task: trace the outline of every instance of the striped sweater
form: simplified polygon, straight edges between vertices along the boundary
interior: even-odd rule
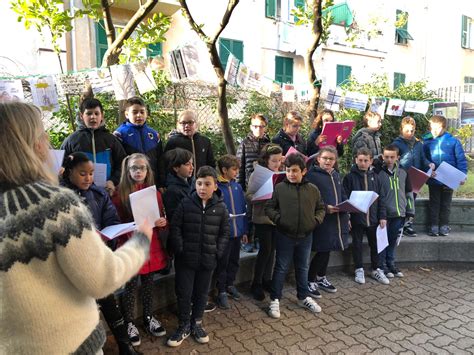
[[[148,255],[149,243],[145,235],[139,233],[115,253],[105,246],[94,227],[92,218],[87,208],[71,190],[38,182],[0,192],[0,287],[1,293],[0,320],[0,353],[11,354],[96,354],[105,342],[105,332],[99,323],[99,315],[95,300],[110,294],[136,274]]]

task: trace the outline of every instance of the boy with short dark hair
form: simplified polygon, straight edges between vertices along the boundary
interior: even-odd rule
[[[106,129],[103,108],[101,102],[94,98],[88,98],[83,101],[80,106],[80,118],[77,130],[68,137],[66,139],[61,146],[61,149],[65,150],[64,159],[74,152],[81,152],[85,154],[95,163],[105,164],[107,166],[106,173],[106,183],[105,187],[111,196],[120,180],[122,160],[127,156],[122,145],[118,139]]]
[[[177,347],[192,333],[196,341],[203,344],[209,342],[209,337],[201,324],[213,271],[217,265],[217,261],[222,258],[229,239],[229,215],[220,193],[217,188],[217,174],[214,168],[207,166],[202,166],[196,176],[196,190],[183,199],[174,213],[168,242],[169,248],[175,255],[175,290],[177,298],[179,324],[177,330],[167,341],[168,346]]]
[[[140,153],[144,154],[148,157],[155,176],[155,184],[160,187],[164,187],[165,171],[163,163],[162,165],[163,145],[159,133],[147,125],[146,121],[148,117],[148,111],[145,102],[139,97],[133,97],[126,100],[125,105],[125,112],[126,120],[115,130],[114,134],[122,143],[127,154]]]
[[[380,196],[370,207],[368,213],[350,213],[352,244],[352,253],[355,266],[355,282],[361,284],[365,284],[365,276],[363,267],[362,248],[363,235],[366,234],[370,250],[371,265],[372,269],[371,276],[377,281],[383,284],[389,284],[389,280],[384,273],[379,267],[379,260],[377,248],[376,230],[378,225],[382,228],[386,228],[387,219],[384,194],[378,175],[373,172],[370,168],[373,162],[372,152],[367,148],[359,148],[354,159],[355,163],[352,167],[350,172],[344,177],[343,184],[347,197],[354,191],[374,191]]]
[[[378,175],[384,192],[382,195],[384,199],[384,203],[386,207],[387,223],[387,232],[389,245],[379,254],[379,263],[388,278],[399,277],[404,277],[403,273],[395,266],[395,251],[397,239],[401,232],[404,224],[405,218],[413,217],[415,210],[412,188],[407,172],[403,169],[399,167],[399,150],[397,146],[393,145],[389,145],[383,149],[383,163],[380,171]]]
[[[239,267],[240,249],[241,241],[247,244],[248,226],[246,202],[244,193],[240,184],[235,181],[239,171],[240,161],[236,156],[230,155],[224,155],[217,161],[218,171],[218,187],[222,194],[229,213],[230,221],[230,238],[222,258],[218,261],[216,273],[217,281],[216,285],[218,290],[217,303],[220,308],[225,309],[230,308],[228,302],[228,295],[235,300],[240,300],[240,294],[234,284],[235,278]]]
[[[325,211],[325,207],[318,188],[303,178],[307,171],[304,159],[300,154],[292,154],[285,159],[286,173],[286,179],[275,186],[272,198],[265,204],[265,213],[276,226],[276,260],[272,282],[271,300],[268,315],[273,318],[280,318],[279,300],[281,299],[284,281],[292,260],[294,264],[298,303],[302,307],[314,313],[322,311],[317,303],[310,297],[307,285],[309,262],[313,237],[312,233],[315,227],[323,222]]]

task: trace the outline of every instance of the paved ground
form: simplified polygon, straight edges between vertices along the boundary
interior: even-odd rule
[[[204,321],[211,338],[209,344],[201,345],[190,337],[177,349],[167,348],[162,337],[153,341],[146,335],[139,348],[144,354],[175,353],[210,353],[217,354],[240,353],[312,353],[347,353],[351,354],[368,353],[386,354],[391,353],[439,354],[448,353],[461,354],[474,352],[474,271],[470,265],[452,267],[442,265],[426,267],[412,267],[403,269],[406,278],[395,280],[388,286],[378,284],[368,278],[365,285],[354,284],[353,277],[342,272],[334,272],[328,276],[339,289],[335,294],[324,293],[319,303],[322,308],[322,314],[314,315],[297,306],[294,286],[287,284],[284,291],[284,298],[281,304],[282,317],[278,320],[269,318],[265,312],[269,300],[256,302],[245,292],[241,301],[232,303],[232,310],[224,311],[217,310],[205,315]],[[171,310],[159,315],[169,333],[175,329],[177,320]],[[110,336],[104,353],[113,355],[115,346]]]

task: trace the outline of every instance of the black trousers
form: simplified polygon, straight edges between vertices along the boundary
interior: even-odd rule
[[[430,206],[429,210],[430,218],[430,226],[440,226],[449,225],[450,211],[453,193],[453,190],[449,188],[444,185],[429,185],[429,202]]]
[[[219,293],[225,292],[227,286],[232,286],[235,280],[239,267],[240,251],[241,241],[241,237],[231,237],[227,245],[223,255],[218,261],[216,272],[217,278],[216,286]]]
[[[352,252],[354,264],[356,269],[363,267],[363,256],[362,254],[363,250],[362,245],[364,233],[366,234],[370,250],[371,266],[372,270],[376,270],[379,264],[377,248],[377,244],[376,233],[377,226],[371,226],[369,227],[361,225],[352,225],[351,233],[352,237]]]
[[[103,315],[119,346],[124,343],[128,343],[129,341],[126,325],[123,317],[117,302],[113,293],[107,296],[107,297],[97,300],[97,302]]]
[[[141,285],[141,291],[143,311],[143,317],[151,317],[153,310],[153,288],[154,284],[153,277],[153,273],[134,276],[125,286],[125,291],[122,296],[122,307],[125,319],[127,323],[133,321],[134,317],[133,313],[135,302],[135,296],[138,285],[138,280],[140,277]]]
[[[326,251],[328,252],[316,252],[311,261],[308,273],[308,280],[309,282],[313,282],[316,280],[316,276],[322,277],[326,275],[328,264],[329,263],[330,251]]]
[[[212,276],[213,270],[206,270],[201,268],[197,269],[192,269],[177,259],[175,261],[175,291],[177,298],[179,324],[189,324],[191,320],[192,322],[202,320],[204,311],[207,301],[209,288]]]
[[[272,274],[275,257],[275,226],[266,224],[254,224],[255,230],[255,234],[258,238],[260,242],[260,248],[258,252],[255,264],[253,283],[262,285],[265,282],[270,282],[272,278]]]

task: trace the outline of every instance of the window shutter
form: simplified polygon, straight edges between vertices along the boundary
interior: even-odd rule
[[[107,37],[105,29],[104,21],[102,20],[101,20],[97,23],[95,23],[96,33],[96,64],[99,68],[101,66],[104,55],[108,48]]]
[[[275,80],[281,83],[293,83],[293,58],[275,56]]]
[[[339,86],[342,84],[344,84],[349,78],[351,74],[351,70],[352,70],[351,66],[339,65],[337,65],[336,70],[336,85]]]
[[[148,58],[154,57],[158,56],[161,56],[162,54],[162,44],[161,42],[159,43],[151,44],[147,47],[146,52],[147,59]]]
[[[394,86],[393,84],[394,89],[396,89],[401,85],[405,83],[405,81],[406,75],[403,73],[399,73],[395,72],[394,75]]]
[[[278,0],[265,0],[265,16],[271,18],[275,18],[276,16],[276,1]]]
[[[468,33],[469,19],[467,16],[463,15],[462,16],[462,23],[461,40],[461,44],[462,48],[468,48],[469,46]]]
[[[230,52],[240,61],[243,62],[244,58],[243,57],[243,42],[238,40],[234,40],[230,39],[220,38],[219,41],[219,54],[222,66],[224,70],[225,70]]]

